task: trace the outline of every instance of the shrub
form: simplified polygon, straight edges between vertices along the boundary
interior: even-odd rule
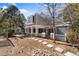
[[[8,37],[10,37],[14,34],[14,30],[8,30]]]
[[[71,44],[75,44],[79,43],[78,37],[78,33],[75,31],[72,30],[74,29],[69,29],[68,33],[67,31],[68,42],[73,43]]]

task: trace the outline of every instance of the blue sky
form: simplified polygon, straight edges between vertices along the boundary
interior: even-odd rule
[[[46,13],[43,7],[45,7],[38,3],[0,3],[0,7],[4,9],[5,9],[9,6],[11,5],[15,5],[21,12],[22,13],[23,13],[26,18],[31,15],[35,13],[40,13],[44,11]],[[63,6],[63,5],[62,4],[62,6]]]
[[[34,14],[35,13],[40,13],[41,11],[40,12],[41,8],[41,5],[37,3],[0,3],[0,7],[5,9],[6,8],[11,5],[15,5],[21,12],[22,13],[23,13],[26,18],[30,15]]]

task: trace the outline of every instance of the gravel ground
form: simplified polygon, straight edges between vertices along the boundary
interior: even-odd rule
[[[0,55],[5,56],[63,56],[64,52],[71,50],[70,51],[74,53],[79,51],[75,48],[73,48],[69,46],[62,45],[56,44],[52,42],[49,40],[45,40],[43,41],[47,41],[47,42],[52,44],[56,47],[50,48],[40,42],[37,41],[39,40],[33,40],[36,39],[35,36],[33,39],[28,37],[26,38],[21,39],[19,38],[10,38],[10,39],[15,46],[16,47],[8,46],[4,47],[0,47]],[[60,53],[54,50],[54,48],[57,47],[55,46],[60,47],[64,49],[64,51],[63,53]],[[38,39],[42,40],[41,39],[41,38],[37,38]],[[73,51],[73,49],[74,49],[74,50]]]

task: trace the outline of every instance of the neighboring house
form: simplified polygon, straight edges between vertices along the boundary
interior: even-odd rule
[[[52,23],[53,25],[52,18],[50,16],[42,14],[36,14],[38,13],[35,14],[28,17],[25,29],[26,29],[26,33],[27,33],[31,35],[38,36],[42,36],[42,33],[46,33],[49,34],[45,37],[50,37],[50,33],[53,33],[53,27]],[[62,39],[63,41],[67,41],[63,39],[66,37],[64,35],[68,26],[68,25],[63,22],[62,20],[57,19],[55,20],[56,30],[56,38],[58,39]],[[59,36],[59,37],[58,38],[58,36]]]

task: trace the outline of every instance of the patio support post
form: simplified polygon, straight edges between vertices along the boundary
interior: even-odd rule
[[[38,28],[36,28],[35,32],[35,36],[38,36]]]
[[[33,28],[31,26],[31,37],[33,34]]]
[[[65,39],[64,37],[65,41],[67,41],[66,38],[67,38],[67,34],[65,32]]]

